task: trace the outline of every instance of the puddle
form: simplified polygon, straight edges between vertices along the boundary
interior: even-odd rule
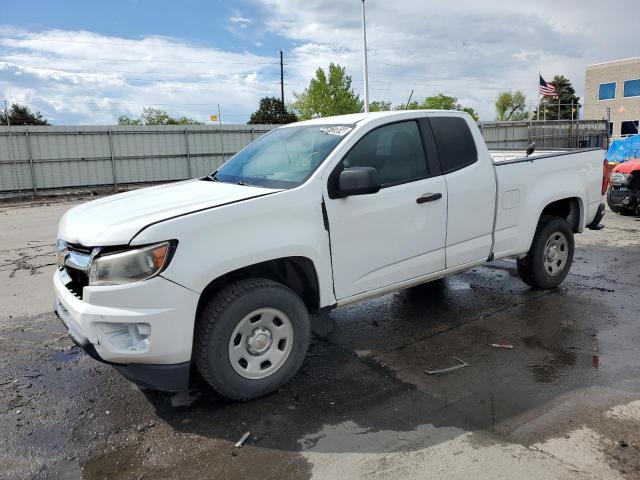
[[[59,351],[55,352],[52,356],[52,361],[59,363],[64,363],[72,361],[79,357],[83,352],[79,347],[74,346],[67,350]]]

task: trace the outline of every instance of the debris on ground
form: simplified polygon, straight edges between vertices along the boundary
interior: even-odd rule
[[[235,445],[235,448],[242,448],[244,444],[249,437],[250,436],[250,432],[249,431],[245,433]]]
[[[492,343],[488,345],[495,348],[506,349],[514,349],[514,345],[510,344]]]
[[[469,366],[469,364],[459,358],[454,356],[453,358],[459,363],[451,367],[441,369],[433,370],[425,369],[426,373],[430,375],[434,375],[448,373],[459,369],[464,368]]]

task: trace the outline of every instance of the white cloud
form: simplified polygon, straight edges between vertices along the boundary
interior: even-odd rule
[[[151,36],[129,39],[82,31],[49,30],[37,33],[9,27],[0,27],[0,90],[10,99],[31,103],[55,122],[76,123],[113,123],[119,114],[137,115],[144,106],[157,106],[176,114],[206,120],[220,102],[225,121],[244,123],[263,95],[279,96],[278,48],[285,48],[286,96],[291,99],[291,91],[302,91],[318,67],[326,67],[332,61],[347,67],[356,91],[362,95],[361,24],[361,2],[328,3],[324,0],[252,0],[258,7],[251,19],[236,12],[228,19],[230,32],[252,45],[273,48],[272,57],[199,46],[174,38]],[[441,92],[452,95],[479,111],[482,119],[494,119],[494,99],[501,89],[523,90],[530,102],[536,100],[538,67],[548,81],[556,73],[570,77],[579,95],[583,95],[585,68],[588,64],[638,55],[637,42],[629,32],[636,31],[635,0],[620,0],[615,8],[603,9],[596,0],[532,0],[521,2],[462,0],[447,2],[431,0],[401,0],[390,2],[368,0],[367,11],[371,99],[404,103],[413,88],[415,100]]]
[[[54,123],[113,123],[120,114],[136,115],[146,106],[156,106],[172,113],[204,120],[221,104],[223,121],[230,123],[244,123],[264,94],[276,94],[278,90],[279,67],[277,58],[265,57],[246,52],[238,53],[197,46],[172,38],[153,36],[133,40],[82,31],[51,30],[37,33],[4,27],[0,31],[0,88],[10,101],[24,102],[43,112]]]
[[[235,24],[239,25],[243,28],[250,24],[255,23],[250,19],[246,17],[241,16],[237,15],[239,16],[233,16],[229,17],[229,21]]]
[[[538,67],[549,80],[555,73],[570,77],[580,96],[583,91],[586,64],[638,55],[637,44],[628,33],[636,30],[636,16],[624,13],[637,11],[637,1],[621,0],[615,8],[603,9],[601,2],[593,0],[542,0],[519,2],[460,0],[453,2],[439,2],[432,0],[404,0],[392,2],[366,1],[371,98],[389,100],[398,103],[406,100],[411,89],[415,89],[414,98],[420,99],[439,92],[455,95],[463,102],[476,108],[484,119],[494,119],[494,98],[501,89],[522,89],[531,101],[536,101]],[[361,44],[361,2],[341,2],[339,9],[323,0],[262,0],[268,16],[266,22],[271,30],[296,42],[288,60],[294,73],[293,87],[299,89],[305,87],[301,77],[310,75],[314,67],[325,66],[331,61],[338,61],[352,73],[355,88],[362,93]]]

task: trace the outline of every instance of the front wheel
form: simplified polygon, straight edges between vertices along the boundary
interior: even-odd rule
[[[267,279],[247,279],[230,284],[215,294],[200,312],[194,343],[194,360],[202,376],[217,392],[231,399],[245,401],[273,392],[288,383],[302,365],[310,340],[310,323],[307,310],[303,302],[293,291],[281,284]]]
[[[572,264],[574,253],[574,238],[572,228],[564,218],[544,215],[539,221],[530,250],[525,257],[517,260],[518,272],[522,280],[531,287],[539,289],[552,289],[561,284],[566,277]]]

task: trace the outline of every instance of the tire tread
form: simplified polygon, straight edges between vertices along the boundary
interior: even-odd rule
[[[212,330],[225,312],[237,299],[258,289],[273,288],[281,290],[298,298],[296,294],[286,286],[272,280],[261,278],[251,278],[234,282],[224,287],[218,291],[210,298],[202,309],[199,315],[194,337],[194,351],[193,358],[198,369],[203,378],[220,394],[231,399],[242,401],[247,401],[270,393],[273,389],[267,389],[263,392],[258,394],[243,394],[239,392],[230,390],[210,369],[208,359],[209,344],[212,338]],[[297,372],[299,366],[294,367],[285,378],[279,383],[283,385],[289,382]],[[303,363],[301,358],[299,363]]]
[[[565,278],[571,265],[573,258],[573,233],[569,224],[564,218],[558,216],[548,215],[542,215],[537,225],[530,249],[526,256],[517,260],[517,267],[518,273],[522,281],[527,285],[536,289],[549,289],[556,288]],[[546,242],[547,230],[549,226],[554,223],[558,223],[558,227],[562,226],[572,238],[568,238],[570,245],[570,256],[566,267],[567,271],[559,276],[561,282],[548,282],[548,277],[543,277],[544,273],[540,273],[536,267],[536,263],[540,261],[539,256],[543,254],[542,250]]]

